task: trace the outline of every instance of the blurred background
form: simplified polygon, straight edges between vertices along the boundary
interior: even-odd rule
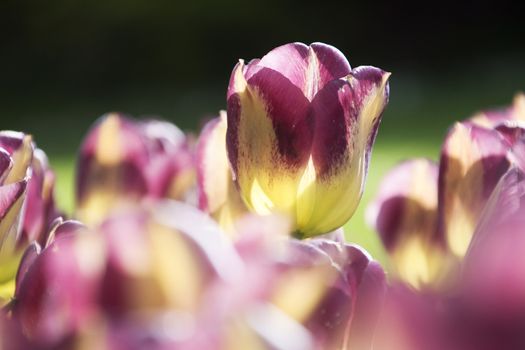
[[[384,261],[384,255],[375,235],[364,223],[364,209],[385,172],[400,160],[415,156],[438,157],[441,142],[450,124],[479,110],[510,104],[516,91],[525,90],[525,29],[522,12],[509,1],[501,0],[495,3],[479,1],[400,2],[392,1],[346,1],[342,2],[269,0],[262,2],[231,0],[220,1],[126,0],[89,1],[73,0],[2,0],[0,4],[0,129],[22,130],[33,134],[39,146],[47,152],[58,176],[58,202],[70,212],[73,207],[73,184],[75,155],[83,136],[93,121],[105,112],[120,111],[136,116],[155,115],[173,121],[183,129],[197,131],[203,118],[212,116],[225,107],[225,92],[230,73],[239,58],[249,59],[261,56],[276,46],[293,41],[330,43],[343,51],[353,66],[372,65],[391,71],[391,100],[383,118],[373,155],[366,191],[360,208],[347,226],[347,239],[363,244],[376,258]]]

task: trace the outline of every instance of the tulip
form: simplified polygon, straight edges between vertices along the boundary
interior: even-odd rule
[[[227,150],[236,183],[245,203],[250,210],[263,215],[274,213],[284,214],[292,218],[295,234],[299,237],[309,237],[325,233],[341,227],[353,215],[362,194],[371,152],[383,110],[387,104],[389,92],[388,78],[391,74],[374,67],[364,66],[352,69],[344,56],[336,48],[317,42],[309,46],[299,43],[292,43],[276,48],[260,59],[253,60],[246,64],[241,60],[233,70],[227,93]]]
[[[438,166],[433,161],[426,159],[414,159],[403,162],[387,173],[381,184],[375,199],[369,206],[366,213],[367,221],[378,232],[383,243],[389,254],[398,278],[406,282],[413,287],[419,289],[429,286],[437,287],[448,270],[446,262],[446,248],[437,233],[438,181]]]
[[[203,129],[199,138],[196,155],[197,171],[198,207],[202,210],[209,213],[216,219],[224,230],[228,232],[233,232],[235,221],[244,214],[247,210],[241,199],[234,182],[226,152],[226,134],[227,124],[226,113],[222,111],[220,116],[208,122]]]
[[[102,117],[93,127],[83,142],[78,159],[76,196],[77,202],[76,216],[86,224],[93,225],[101,223],[110,211],[116,211],[135,205],[145,199],[171,198],[182,200],[191,198],[194,180],[193,154],[187,137],[175,126],[171,123],[153,120],[145,121],[135,121],[119,114],[111,113]]]
[[[31,136],[22,133],[9,131],[0,131],[0,304],[11,296],[14,288],[14,277],[20,256],[26,246],[34,240],[46,240],[45,233],[50,223],[57,215],[53,198],[54,175],[49,168],[44,152],[34,146]]]

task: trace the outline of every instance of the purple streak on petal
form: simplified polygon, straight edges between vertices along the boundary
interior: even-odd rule
[[[388,101],[388,83],[383,98],[383,104],[377,116],[365,116],[361,115],[365,103],[373,90],[381,87],[385,73],[376,67],[357,67],[350,73],[355,80],[351,84],[342,79],[329,81],[324,88],[317,93],[312,102],[311,107],[314,123],[314,137],[312,149],[312,153],[316,170],[319,176],[328,176],[339,167],[345,157],[357,152],[358,146],[353,138],[358,137],[358,132],[368,132],[368,130],[359,130],[360,126],[358,118],[371,118],[372,128],[366,136],[365,161],[368,168],[369,155],[374,142],[383,109]]]
[[[281,74],[271,69],[264,68],[248,80],[249,86],[260,94],[267,107],[267,112],[272,121],[277,139],[279,152],[291,166],[303,165],[307,162],[310,150],[313,130],[312,121],[308,113],[309,107],[309,102],[298,88],[287,82]]]
[[[314,123],[314,135],[312,147],[312,155],[317,175],[321,176],[327,176],[336,170],[342,163],[346,155],[351,152],[352,143],[350,139],[352,130],[354,129],[359,111],[351,107],[355,104],[350,86],[343,80],[334,80],[329,83],[321,90],[317,94],[312,102],[311,107]],[[340,94],[344,96],[340,101]]]

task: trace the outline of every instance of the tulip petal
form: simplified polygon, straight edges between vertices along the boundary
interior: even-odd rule
[[[33,264],[38,256],[41,252],[41,246],[36,242],[32,242],[26,249],[21,259],[16,276],[16,280],[15,299],[16,299],[20,289],[20,285],[23,280],[29,269]]]
[[[54,173],[50,170],[47,157],[43,151],[37,148],[34,152],[31,167],[31,176],[28,186],[24,220],[21,245],[34,241],[38,241],[41,245],[45,244],[50,223],[58,216],[55,206],[53,193],[55,178]]]
[[[300,43],[292,43],[275,48],[258,61],[250,64],[247,68],[247,79],[250,79],[253,74],[263,67],[271,69],[278,72],[288,79],[291,83],[303,91],[303,94],[310,100],[330,81],[344,77],[350,73],[351,69],[350,65],[343,54],[335,47],[321,43],[314,43],[310,46]]]
[[[312,136],[311,121],[307,118],[309,105],[308,101],[300,90],[279,73],[267,68],[262,69],[251,77],[247,83],[243,73],[243,63],[240,61],[233,72],[229,90],[228,107],[227,151],[234,175],[244,200],[248,207],[260,214],[268,214],[272,212],[294,213],[298,183],[308,160]]]
[[[308,241],[291,241],[286,261],[288,268],[282,276],[282,281],[277,289],[274,301],[278,307],[296,320],[303,323],[312,333],[317,348],[337,349],[350,348],[364,349],[371,347],[376,322],[384,296],[386,284],[383,270],[377,263],[372,261],[367,253],[358,246],[343,244],[326,239],[313,239]]]
[[[438,189],[438,230],[445,238],[451,250],[456,256],[461,257],[465,254],[478,221],[485,204],[496,184],[509,167],[508,152],[508,145],[497,131],[487,129],[468,123],[456,123],[448,134],[444,143],[441,156]]]
[[[403,162],[390,171],[381,182],[378,193],[373,201],[367,209],[366,216],[368,222],[379,234],[386,249],[389,254],[398,277],[417,289],[430,285],[437,287],[448,272],[448,261],[445,247],[441,238],[437,233],[438,166],[432,161],[420,158]]]
[[[298,195],[297,226],[302,236],[311,236],[331,231],[343,225],[353,214],[361,198],[368,169],[370,154],[382,113],[388,101],[389,90],[388,79],[390,74],[373,67],[357,67],[347,78],[330,82],[316,96],[312,102],[312,111],[315,131],[313,141],[310,162],[303,176]]]
[[[219,223],[224,230],[228,232],[233,232],[234,223],[236,219],[246,213],[247,209],[242,201],[234,182],[226,151],[226,134],[227,126],[226,113],[222,111],[220,117],[213,119],[205,125],[202,131],[197,148],[197,174],[199,202],[199,208],[204,211],[210,213]]]
[[[13,183],[8,185],[0,186],[0,263],[5,261],[4,259],[9,258],[11,253],[13,252],[18,238],[19,232],[18,228],[22,219],[21,212],[27,186],[27,180]],[[0,273],[0,280],[2,279],[3,273]]]

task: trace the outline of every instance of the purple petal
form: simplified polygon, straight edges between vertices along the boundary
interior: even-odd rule
[[[24,221],[22,233],[22,243],[27,242],[38,241],[41,245],[45,244],[50,223],[58,216],[58,212],[55,206],[53,190],[54,191],[55,176],[49,167],[47,157],[43,151],[39,149],[35,149],[31,166],[31,176],[28,187],[26,204]]]
[[[281,46],[271,51],[260,60],[249,65],[247,69],[246,78],[249,80],[256,70],[262,68],[268,68],[278,72],[289,80],[293,84],[303,91],[304,95],[311,100],[319,90],[332,80],[344,77],[350,73],[351,69],[350,65],[342,53],[334,47],[321,43],[315,43],[308,47],[301,43],[294,43]]]
[[[20,286],[27,273],[29,269],[33,264],[38,256],[41,252],[41,246],[36,242],[32,242],[26,249],[21,259],[16,276],[16,281],[15,298],[17,298],[19,291],[21,287]]]

